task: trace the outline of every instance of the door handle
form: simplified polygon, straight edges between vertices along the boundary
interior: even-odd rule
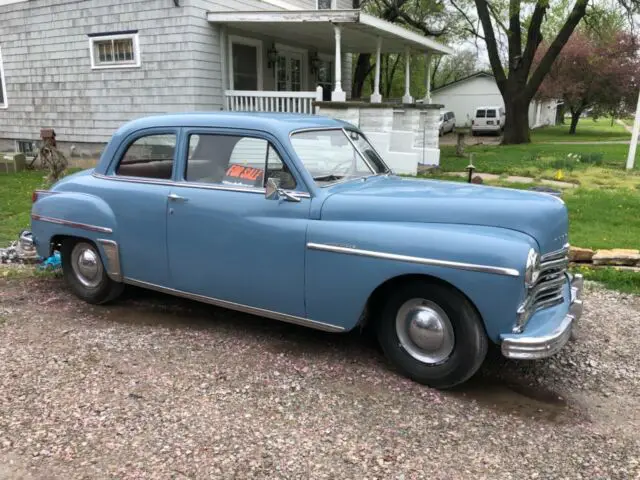
[[[186,202],[188,199],[179,195],[175,194],[176,193],[172,193],[168,195],[168,199],[171,201],[178,202]]]

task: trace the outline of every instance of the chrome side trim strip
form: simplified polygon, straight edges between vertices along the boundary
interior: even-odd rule
[[[121,176],[117,177],[112,175],[105,175],[94,172],[92,174],[93,177],[98,178],[105,180],[133,183],[151,184],[158,185],[171,186],[173,182],[170,180],[155,179],[151,178],[137,177],[129,177]]]
[[[123,281],[119,255],[119,248],[118,243],[112,240],[104,239],[98,239],[97,241],[102,247],[104,251],[106,259],[106,271],[108,276],[114,281],[119,283]]]
[[[34,220],[42,221],[71,227],[76,228],[103,233],[108,233],[110,234],[114,232],[111,228],[99,226],[77,222],[51,217],[32,214],[31,217]]]
[[[192,188],[210,190],[230,191],[246,193],[260,194],[265,195],[265,188],[253,187],[238,187],[197,183],[193,182],[177,182],[170,180],[161,180],[139,177],[119,177],[111,175],[107,175],[92,173],[94,177],[106,180],[134,183],[152,184],[168,186]],[[303,192],[292,190],[285,190],[291,194],[303,198],[312,198],[308,192]]]
[[[294,324],[329,332],[341,332],[345,331],[344,327],[337,326],[304,318],[259,308],[228,301],[186,292],[141,281],[125,277],[124,282],[128,284],[161,292],[229,309]]]
[[[500,267],[465,263],[410,256],[381,252],[323,244],[308,242],[306,248],[316,250],[377,258],[418,264],[465,270],[509,276],[514,277],[519,277],[520,273],[515,269]]]

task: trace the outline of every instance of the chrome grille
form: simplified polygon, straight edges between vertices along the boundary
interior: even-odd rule
[[[541,260],[541,273],[538,281],[532,290],[532,305],[535,310],[562,303],[563,299],[563,287],[566,282],[566,273],[568,265],[568,247],[559,251],[544,255]]]
[[[563,303],[564,299],[563,294],[563,288],[566,282],[566,274],[569,261],[568,256],[568,246],[560,250],[541,256],[540,273],[538,280],[534,286],[529,289],[528,295],[525,301],[518,310],[518,320],[514,331],[517,332],[521,331],[531,315],[537,310],[554,306]]]

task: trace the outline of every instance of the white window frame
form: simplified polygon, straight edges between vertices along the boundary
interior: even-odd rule
[[[3,63],[2,51],[0,46],[0,85],[2,92],[2,103],[0,103],[0,109],[4,109],[8,108],[8,98],[5,79],[5,75]]]
[[[228,59],[229,81],[230,91],[235,89],[234,81],[233,60],[233,43],[257,47],[257,51],[257,88],[258,92],[263,90],[263,44],[262,40],[234,35],[228,35]]]
[[[98,35],[89,37],[89,47],[91,63],[91,70],[110,69],[118,69],[139,68],[141,65],[141,53],[139,43],[139,33],[127,33],[125,34],[116,34]],[[133,44],[134,63],[106,64],[104,65],[96,63],[94,48],[94,43],[97,41],[114,40],[120,40],[122,39],[131,39]]]
[[[338,1],[336,0],[331,0],[331,5],[330,9],[335,10],[337,7],[336,2]],[[316,0],[315,10],[325,10],[327,9],[320,9],[319,6],[319,0]]]

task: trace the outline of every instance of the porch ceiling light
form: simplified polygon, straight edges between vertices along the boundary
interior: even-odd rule
[[[278,53],[275,47],[275,44],[272,44],[270,48],[269,48],[267,52],[267,56],[268,68],[272,69],[273,68],[274,68],[277,61]]]

